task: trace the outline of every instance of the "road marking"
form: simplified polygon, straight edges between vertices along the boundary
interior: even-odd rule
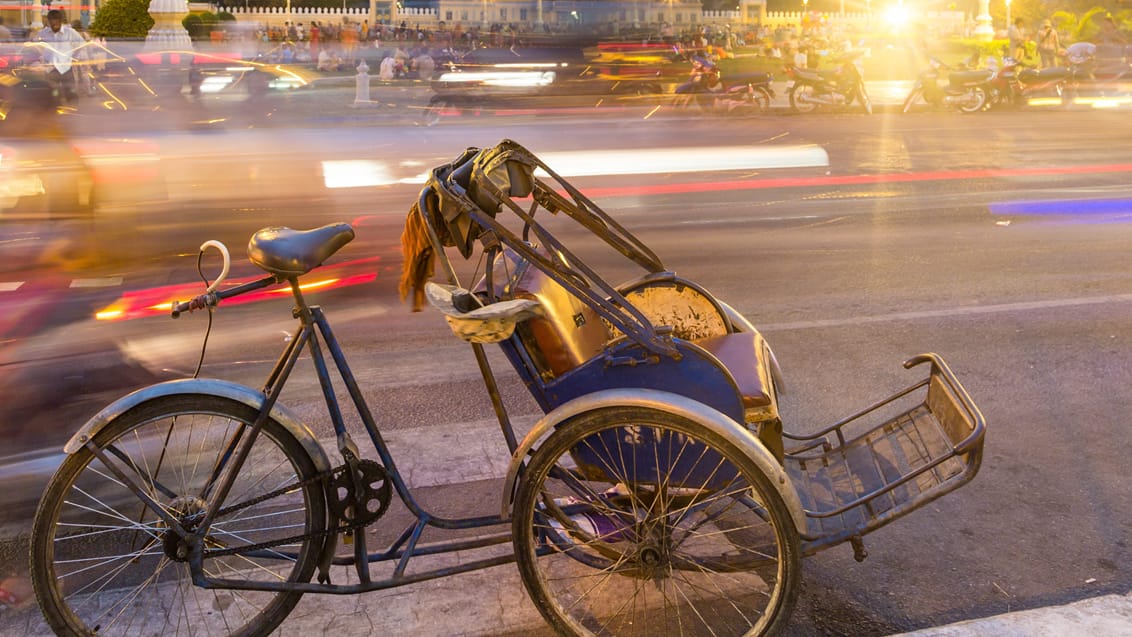
[[[120,286],[123,282],[122,277],[103,277],[99,278],[76,279],[71,282],[69,288],[94,288]]]
[[[851,317],[832,319],[765,324],[758,326],[761,332],[786,331],[804,329],[849,326],[892,321],[904,321],[939,318],[969,316],[985,314],[1015,312],[1116,303],[1132,302],[1132,294],[1123,294],[1097,297],[1084,297],[1080,298],[974,306],[928,311],[903,312],[881,315]]]
[[[24,283],[23,281],[19,281],[15,282],[0,282],[0,292],[7,292],[14,291],[20,288]]]

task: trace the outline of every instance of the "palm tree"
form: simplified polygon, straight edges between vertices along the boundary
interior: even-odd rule
[[[1079,17],[1074,13],[1062,10],[1054,12],[1051,17],[1051,21],[1060,34],[1064,35],[1067,42],[1075,42],[1089,40],[1101,30],[1094,17],[1108,15],[1108,10],[1101,7],[1093,7]]]

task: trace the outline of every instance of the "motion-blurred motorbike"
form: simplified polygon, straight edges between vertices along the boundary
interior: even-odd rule
[[[960,68],[954,68],[933,57],[929,62],[928,68],[921,72],[903,104],[903,112],[908,113],[920,100],[934,107],[953,107],[964,113],[973,113],[983,109],[988,103],[989,80],[993,77],[993,71],[986,69],[970,69],[965,65]]]
[[[1087,65],[1083,63],[1072,63],[1068,66],[1060,66],[1041,69],[1037,69],[1011,57],[1005,57],[1001,67],[995,71],[989,82],[988,100],[991,107],[1001,106],[1018,107],[1025,105],[1033,98],[1059,98],[1066,104],[1070,103],[1077,91],[1078,82],[1091,79]]]
[[[773,76],[766,72],[754,72],[723,78],[716,63],[696,55],[692,60],[693,67],[688,81],[676,88],[677,104],[681,106],[688,106],[694,99],[705,111],[737,115],[766,113],[775,94],[771,84]]]
[[[787,92],[791,108],[796,112],[803,113],[811,112],[820,106],[825,107],[842,107],[850,105],[855,101],[861,104],[866,114],[872,114],[871,102],[868,96],[859,64],[863,51],[858,51],[844,57],[842,62],[834,69],[811,70],[789,65],[785,69],[790,79],[787,84]]]

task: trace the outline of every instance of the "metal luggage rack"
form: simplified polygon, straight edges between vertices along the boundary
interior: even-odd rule
[[[980,467],[986,425],[977,407],[943,360],[935,354],[924,354],[904,362],[906,369],[930,361],[931,371],[927,378],[810,436],[783,434],[786,439],[803,443],[799,447],[788,449],[785,461],[787,472],[799,493],[808,521],[807,533],[803,534],[805,556],[845,541],[851,542],[858,562],[868,556],[860,537],[921,507],[972,480]],[[922,401],[913,405],[914,398],[924,395]]]

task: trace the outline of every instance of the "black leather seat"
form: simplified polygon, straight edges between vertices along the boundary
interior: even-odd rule
[[[337,223],[306,231],[299,231],[284,227],[272,227],[261,229],[253,235],[248,246],[248,256],[253,263],[267,272],[278,276],[287,277],[299,276],[308,272],[321,264],[343,246],[351,241],[355,235],[351,225],[344,223]]]

